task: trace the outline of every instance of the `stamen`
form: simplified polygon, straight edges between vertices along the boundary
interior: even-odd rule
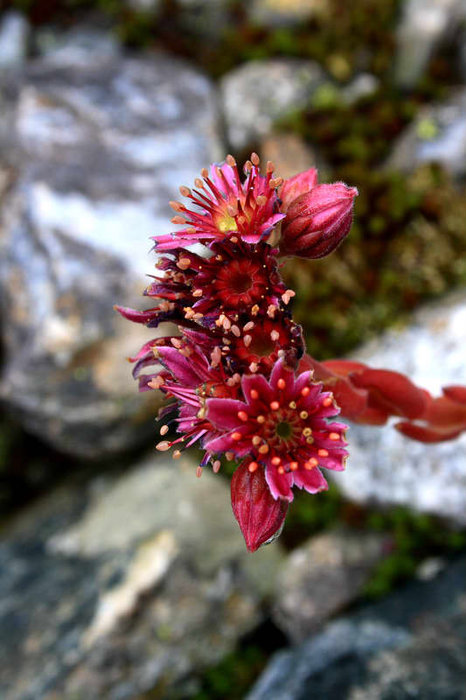
[[[259,312],[260,308],[256,303],[251,309],[251,314],[252,316],[256,316]]]
[[[252,336],[247,334],[247,335],[244,336],[243,341],[245,347],[249,347],[252,341]]]
[[[188,197],[191,195],[191,191],[188,187],[184,186],[180,186],[179,189],[180,192],[182,196],[187,197]]]
[[[258,463],[253,461],[253,462],[250,463],[248,467],[248,471],[251,473],[254,473],[258,468],[259,467]]]
[[[328,457],[329,453],[328,450],[322,448],[318,450],[318,456],[323,457]]]
[[[283,466],[279,466],[277,471],[281,474],[283,475],[285,472],[285,470]]]
[[[250,321],[243,327],[243,329],[246,333],[247,332],[253,329],[255,325],[254,322]]]
[[[227,164],[231,167],[235,167],[236,165],[236,161],[234,157],[230,154],[228,154],[226,158],[226,160]]]
[[[242,439],[242,434],[239,432],[233,432],[231,436],[234,441],[238,441]]]
[[[181,212],[185,210],[185,208],[180,202],[176,201],[169,201],[169,206],[176,212]]]
[[[301,411],[299,414],[299,415],[302,420],[306,420],[307,419],[309,415],[307,411]]]
[[[252,362],[249,366],[249,370],[253,373],[257,372],[258,368],[258,364],[254,362]]]
[[[298,468],[299,467],[298,462],[294,461],[290,463],[289,466],[291,470],[292,471],[296,471]]]
[[[307,427],[303,429],[302,433],[304,437],[308,437],[312,435],[312,429],[309,427]]]
[[[253,152],[251,155],[251,160],[254,165],[257,166],[260,164],[260,159],[257,153]]]
[[[328,437],[329,437],[330,440],[335,441],[340,440],[340,434],[336,432],[331,432]]]
[[[302,387],[304,388],[300,390],[302,391],[300,392],[303,397],[307,397],[310,393],[310,387]]]
[[[193,297],[201,297],[203,294],[203,290],[201,289],[197,289],[193,291],[192,294]]]
[[[276,456],[277,457],[273,457],[271,460],[272,465],[276,466],[280,465],[281,461],[280,457]]]
[[[278,401],[273,401],[270,403],[270,407],[273,411],[277,411],[280,407],[280,405]]]
[[[156,449],[159,451],[166,451],[170,449],[171,445],[168,441],[161,441],[156,445]]]
[[[217,460],[213,462],[213,471],[214,473],[218,473],[218,470],[219,472],[221,466],[221,462],[218,460]]]
[[[177,459],[181,457],[181,453],[182,454],[180,450],[175,450],[172,455],[173,459]]]
[[[284,379],[280,377],[277,383],[278,388],[282,390],[285,389],[286,385],[286,383]]]
[[[225,456],[228,461],[232,461],[234,458],[234,453],[230,451],[226,451],[228,452],[225,452]]]
[[[326,407],[331,407],[329,406],[333,405],[333,400],[331,397],[327,397],[322,401],[322,405]]]
[[[258,446],[262,442],[262,438],[260,436],[256,435],[252,438],[252,443],[254,446]]]
[[[196,475],[199,479],[201,477],[203,472],[203,468],[200,466],[198,466],[196,470]]]
[[[244,411],[238,411],[237,415],[240,420],[244,422],[247,422],[248,420],[248,414]]]
[[[241,332],[238,326],[234,325],[232,325],[231,330],[233,334],[237,337],[239,337],[241,336]]]
[[[169,426],[167,425],[162,425],[159,432],[161,433],[159,434],[163,436],[168,433],[169,429]]]
[[[259,450],[258,450],[260,454],[266,454],[269,452],[269,448],[268,444],[264,444],[259,447]]]
[[[251,398],[255,400],[256,400],[259,398],[259,394],[257,390],[253,389],[251,389],[250,394]]]
[[[280,335],[278,331],[274,329],[274,330],[271,331],[270,336],[273,342],[275,342],[279,339]]]
[[[295,401],[290,401],[288,405],[289,405],[289,409],[290,407],[293,411],[294,410],[297,408],[297,405]]]
[[[261,424],[265,423],[266,419],[265,416],[261,415],[258,415],[256,419],[259,424]]]
[[[267,311],[267,315],[271,318],[273,319],[275,315],[277,309],[276,308],[273,304],[270,304],[268,307]]]

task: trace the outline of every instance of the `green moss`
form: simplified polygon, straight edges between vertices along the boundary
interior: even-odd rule
[[[202,689],[192,697],[196,700],[241,700],[265,666],[268,656],[262,649],[254,645],[246,645],[223,659],[221,663],[207,671],[202,680]]]

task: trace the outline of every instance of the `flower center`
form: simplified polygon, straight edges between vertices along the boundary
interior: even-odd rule
[[[280,421],[276,426],[276,435],[280,438],[286,440],[290,438],[292,434],[292,427],[288,421]]]
[[[253,282],[249,274],[239,271],[232,274],[230,278],[230,283],[232,290],[238,293],[243,293],[249,291],[253,285]]]
[[[226,214],[218,218],[216,223],[217,227],[220,232],[225,233],[231,231],[237,231],[238,228],[235,220],[231,215]]]

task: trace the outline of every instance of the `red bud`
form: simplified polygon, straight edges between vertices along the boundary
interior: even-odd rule
[[[308,192],[317,185],[317,178],[318,176],[316,168],[311,168],[286,180],[281,188],[279,195],[281,202],[280,212],[286,213],[289,207],[294,200],[300,196]]]
[[[231,482],[231,495],[233,512],[238,522],[245,540],[248,550],[252,552],[256,550],[280,531],[285,519],[288,507],[288,501],[281,499],[274,499],[265,480],[264,468],[260,467],[253,471],[247,469],[251,460],[247,458],[234,472]]]
[[[320,258],[326,256],[336,248],[349,233],[353,218],[353,202],[358,193],[357,189],[348,187],[343,183],[339,183],[317,185],[308,192],[297,197],[289,206],[286,217],[282,225],[282,235],[280,243],[280,250],[283,255],[292,255],[310,258]]]

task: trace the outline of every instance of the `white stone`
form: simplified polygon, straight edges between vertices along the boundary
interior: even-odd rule
[[[21,65],[25,60],[27,53],[27,47],[30,31],[30,27],[25,17],[21,14],[15,11],[10,11],[5,13],[0,23],[0,69],[5,68],[9,68]]]

